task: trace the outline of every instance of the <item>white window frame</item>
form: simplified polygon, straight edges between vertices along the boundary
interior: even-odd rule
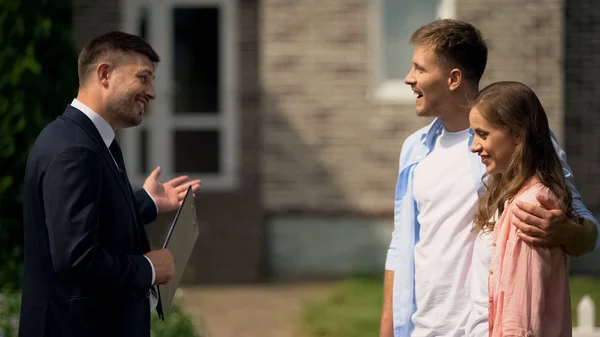
[[[381,25],[383,18],[382,8],[383,6],[383,0],[371,0],[370,16],[370,38],[372,42],[372,59],[374,79],[372,86],[371,94],[374,99],[385,103],[406,103],[414,101],[415,97],[413,92],[408,85],[405,84],[403,79],[383,80],[382,67],[381,46],[383,42],[383,33],[381,29]],[[438,0],[436,18],[455,18],[456,14],[456,0]],[[409,36],[414,32],[405,32]],[[407,73],[411,64],[407,64]]]
[[[237,0],[121,0],[122,28],[125,32],[139,34],[138,30],[142,6],[147,6],[149,18],[146,31],[147,40],[161,57],[161,61],[156,71],[155,88],[157,99],[151,102],[152,116],[142,122],[148,132],[147,145],[148,170],[152,171],[157,165],[162,169],[161,180],[166,181],[175,177],[174,168],[175,158],[173,134],[174,129],[190,131],[215,130],[219,131],[219,144],[220,174],[203,174],[195,172],[178,172],[177,175],[187,175],[192,179],[202,179],[202,190],[236,190],[239,180],[239,144],[238,121],[239,116],[238,83],[238,50],[237,46],[238,14]],[[219,24],[220,65],[219,73],[220,97],[219,114],[211,115],[174,115],[174,107],[170,98],[174,95],[172,78],[173,64],[173,25],[172,8],[180,5],[198,7],[219,7]],[[122,129],[121,141],[128,172],[132,185],[141,187],[146,177],[140,174],[140,162],[136,153],[141,150],[139,142],[140,127]],[[196,153],[201,157],[203,153]]]

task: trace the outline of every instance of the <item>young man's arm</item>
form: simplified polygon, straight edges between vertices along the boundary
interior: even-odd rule
[[[385,270],[384,283],[383,306],[380,329],[379,337],[393,337],[393,298],[393,294],[394,272],[389,270]]]
[[[570,256],[580,256],[589,253],[595,249],[598,235],[597,222],[580,216],[573,220],[567,218],[563,211],[559,209],[553,209],[547,210],[535,205],[523,202],[519,202],[514,212],[515,216],[514,225],[520,230],[519,237],[525,242],[530,244],[550,246],[556,246],[561,245]],[[543,206],[544,200],[538,200]]]
[[[527,203],[516,203],[519,209],[514,212],[516,217],[513,225],[522,231],[519,235],[526,243],[550,246],[556,246],[561,245],[570,256],[579,256],[591,252],[600,246],[600,225],[594,216],[585,206],[578,191],[574,186],[573,175],[567,162],[565,153],[555,141],[554,144],[561,163],[567,184],[571,191],[573,201],[572,206],[575,219],[568,219],[562,210],[550,208],[546,209]],[[548,206],[542,196],[538,201],[544,206]]]
[[[393,309],[394,281],[395,277],[395,273],[401,260],[399,251],[397,248],[401,243],[399,239],[399,229],[395,228],[392,234],[392,239],[388,251],[385,264],[385,266],[383,300],[383,304],[380,327],[380,337],[394,337],[394,325],[393,318],[394,314]]]

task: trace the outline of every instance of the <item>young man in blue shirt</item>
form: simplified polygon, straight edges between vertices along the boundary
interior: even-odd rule
[[[394,230],[387,257],[384,286],[384,305],[381,322],[380,337],[437,336],[464,336],[464,328],[470,309],[469,301],[470,297],[469,277],[475,236],[471,231],[477,200],[486,191],[481,179],[486,170],[477,155],[470,152],[472,137],[469,127],[469,103],[478,93],[479,82],[487,62],[487,47],[479,31],[468,23],[448,19],[433,22],[418,29],[410,39],[415,46],[412,67],[405,79],[416,95],[416,112],[418,116],[435,117],[433,122],[409,136],[402,146],[395,196]],[[568,219],[561,210],[523,204],[515,214],[518,220],[513,224],[521,230],[522,239],[531,244],[556,246],[561,245],[570,256],[583,255],[599,246],[597,221],[586,208],[573,184],[573,178],[564,153],[555,141],[565,175],[573,194],[573,209],[577,219]]]

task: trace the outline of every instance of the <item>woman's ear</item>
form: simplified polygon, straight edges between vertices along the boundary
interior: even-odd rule
[[[524,136],[521,134],[517,133],[516,132],[514,136],[515,144],[515,145],[519,145],[524,139]]]

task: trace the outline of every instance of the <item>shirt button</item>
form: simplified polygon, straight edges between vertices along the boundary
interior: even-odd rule
[[[495,241],[494,243],[493,241],[492,246],[494,246],[495,248],[496,244]]]
[[[490,274],[493,274],[493,270],[490,270]]]

